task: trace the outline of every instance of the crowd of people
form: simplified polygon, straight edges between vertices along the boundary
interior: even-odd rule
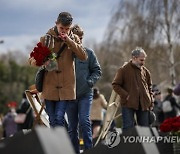
[[[23,91],[22,99],[18,106],[17,102],[12,101],[7,104],[8,110],[7,114],[1,119],[2,121],[2,127],[3,129],[1,138],[5,138],[13,136],[15,134],[20,131],[24,130],[28,130],[33,128],[34,115],[33,112],[32,108],[31,108],[29,103],[24,92]],[[26,114],[25,120],[21,123],[16,122],[15,117],[16,119],[17,114],[23,114],[21,113]]]
[[[71,14],[67,12],[60,12],[54,26],[43,36],[39,39],[41,43],[55,53],[59,52],[64,44],[66,45],[61,54],[56,60],[58,67],[54,70],[46,71],[44,75],[43,86],[41,95],[45,103],[45,109],[48,115],[50,127],[53,128],[59,126],[64,127],[65,121],[65,113],[67,116],[67,129],[73,146],[76,153],[80,153],[79,136],[83,138],[85,151],[93,147],[93,139],[97,138],[103,123],[104,118],[103,113],[106,111],[108,104],[104,95],[100,93],[99,89],[94,86],[100,78],[102,74],[101,68],[95,53],[93,50],[86,47],[83,47],[82,42],[84,35],[83,29],[77,24],[73,25],[73,18]],[[151,72],[145,67],[145,62],[147,55],[145,51],[141,48],[135,48],[131,53],[131,59],[118,69],[112,83],[112,89],[121,97],[122,121],[122,128],[124,132],[136,125],[148,127],[151,125],[157,127],[167,118],[177,116],[179,112],[180,106],[177,102],[173,94],[180,95],[180,84],[174,90],[171,88],[167,88],[167,95],[163,98],[161,92],[157,86],[152,84]],[[4,130],[4,137],[8,137],[23,129],[32,129],[34,118],[32,109],[28,111],[30,106],[25,94],[23,92],[23,99],[18,108],[14,105],[9,107],[9,112],[4,117],[2,123]],[[18,124],[13,121],[17,113],[27,113],[26,121],[22,124]],[[152,125],[149,121],[149,111],[154,111],[156,118],[155,122]],[[36,59],[32,57],[29,60],[30,65],[36,66]],[[44,63],[43,67],[48,67],[48,63]]]
[[[166,119],[169,118],[175,117],[179,115],[180,115],[180,105],[176,96],[180,95],[180,94],[176,93],[177,88],[166,87],[165,89],[164,96],[162,96],[162,94],[157,85],[154,85],[153,91],[154,93],[154,105],[153,110],[156,116],[156,120],[153,124],[153,126],[157,127],[159,129],[160,124]]]

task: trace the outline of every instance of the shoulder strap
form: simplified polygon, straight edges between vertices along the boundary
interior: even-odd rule
[[[45,46],[47,46],[49,48],[52,36],[50,34],[46,34],[45,39]],[[62,53],[66,46],[65,42],[57,53],[57,60],[59,58],[61,53]],[[54,28],[56,29],[54,29],[57,34],[58,32],[57,31],[57,27]]]
[[[61,53],[62,53],[66,46],[65,42],[60,49],[57,54],[57,58],[59,58]]]
[[[31,110],[31,106],[29,106],[28,111],[27,109],[26,113],[27,115],[30,111]]]

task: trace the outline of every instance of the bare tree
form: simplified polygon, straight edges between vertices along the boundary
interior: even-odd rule
[[[106,41],[107,47],[106,49],[112,51],[112,46],[114,46],[113,51],[114,53],[120,53],[122,59],[127,59],[129,52],[136,46],[141,46],[145,49],[148,54],[148,59],[147,63],[156,75],[157,80],[161,81],[166,80],[171,80],[171,84],[174,85],[177,79],[176,74],[179,63],[179,61],[176,56],[179,48],[178,44],[180,37],[180,4],[180,0],[126,0],[120,0],[119,4],[113,15],[108,27]],[[160,78],[159,74],[164,73]],[[162,72],[162,69],[168,71]]]

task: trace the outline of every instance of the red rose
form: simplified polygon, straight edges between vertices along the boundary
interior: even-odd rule
[[[171,125],[167,124],[163,124],[161,125],[160,126],[160,130],[163,132],[168,132],[172,130],[172,129]]]
[[[180,130],[180,122],[174,122],[172,125],[172,127],[173,131],[177,131]]]
[[[48,60],[48,56],[50,56],[51,52],[46,46],[43,46],[41,42],[38,42],[36,48],[35,46],[33,50],[30,54],[30,57],[33,57],[36,61],[36,65],[39,66],[43,65],[43,63],[44,63],[47,58]]]
[[[163,121],[163,122],[160,126],[160,130],[163,132],[171,132],[171,131],[175,132],[180,130],[180,116],[177,117],[169,118]]]

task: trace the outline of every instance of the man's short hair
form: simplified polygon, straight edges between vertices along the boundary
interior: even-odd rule
[[[84,33],[83,29],[77,24],[75,24],[72,28],[72,32],[80,37],[83,37]]]
[[[63,26],[67,26],[72,24],[73,18],[71,14],[67,12],[62,12],[58,15],[57,22],[57,23],[61,23]]]
[[[140,47],[138,47],[132,51],[132,57],[139,57],[142,53],[146,58],[147,56],[147,55],[144,50]]]

